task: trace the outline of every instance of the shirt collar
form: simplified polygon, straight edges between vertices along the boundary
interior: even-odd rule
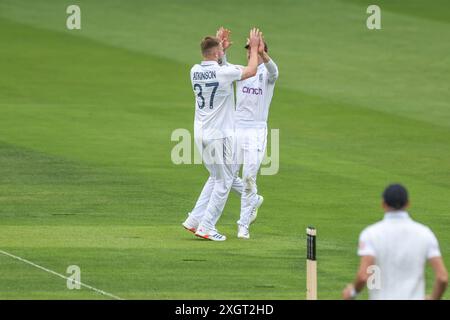
[[[404,211],[391,211],[385,213],[384,218],[385,220],[390,219],[408,219],[410,218],[408,212]]]
[[[212,60],[208,60],[206,61],[202,61],[201,64],[202,66],[206,66],[217,65],[218,67],[218,62]]]

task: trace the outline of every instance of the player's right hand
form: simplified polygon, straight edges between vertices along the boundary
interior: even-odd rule
[[[249,39],[249,46],[257,50],[258,47],[260,42],[260,34],[261,34],[258,28],[254,28],[250,30]]]
[[[258,48],[258,53],[259,55],[263,55],[265,51],[264,52],[265,44],[264,46],[263,35],[261,31],[260,33],[260,42]]]
[[[225,50],[229,48],[232,44],[231,37],[231,31],[228,29],[223,29],[222,38],[223,38],[222,43],[223,49]]]
[[[224,51],[229,48],[232,44],[231,40],[230,39],[231,32],[230,30],[223,27],[220,27],[216,33],[216,37],[218,38],[222,45]]]

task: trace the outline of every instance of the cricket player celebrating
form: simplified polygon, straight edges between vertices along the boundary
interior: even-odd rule
[[[232,186],[233,190],[241,196],[241,205],[240,218],[238,222],[238,238],[245,239],[250,239],[249,228],[250,224],[254,222],[257,216],[258,210],[263,201],[263,197],[257,194],[256,177],[265,153],[267,136],[267,121],[269,109],[273,94],[275,83],[278,77],[278,68],[268,54],[268,49],[261,32],[261,39],[258,49],[258,70],[255,76],[236,82],[236,122],[235,137],[237,148],[235,176]],[[222,27],[217,31],[217,36],[220,40],[225,51],[232,43],[229,38],[230,31]],[[243,165],[243,180],[236,176],[242,163]],[[251,58],[252,50],[247,42],[247,60]],[[225,54],[221,60],[222,65],[229,66],[234,66],[227,62]],[[200,204],[200,199],[196,204]]]
[[[368,281],[369,276],[374,275],[369,287],[369,299],[374,300],[425,300],[425,281],[424,277],[426,261],[430,264],[435,274],[435,281],[433,291],[429,299],[440,299],[444,293],[448,282],[448,275],[440,251],[437,239],[429,228],[412,220],[405,210],[408,205],[408,195],[406,190],[402,185],[395,184],[387,187],[383,194],[383,206],[385,213],[383,220],[366,228],[360,236],[358,253],[361,257],[360,268],[354,283],[347,286],[343,292],[343,299],[353,299],[364,287]]]
[[[278,67],[268,54],[268,48],[261,34],[261,39],[258,49],[258,68],[255,76],[237,82],[236,87],[236,129],[235,133],[237,142],[237,154],[238,164],[243,164],[242,174],[242,178],[244,186],[241,197],[241,205],[240,218],[237,222],[238,226],[238,238],[245,239],[250,239],[249,226],[256,218],[257,214],[257,210],[263,201],[263,197],[257,194],[257,187],[256,180],[258,171],[265,154],[267,138],[267,122],[270,104],[272,99],[275,83],[278,77]],[[253,50],[249,41],[245,48],[247,49],[247,58],[250,59]]]
[[[249,43],[252,53],[249,58],[248,65],[244,68],[228,65],[220,66],[218,62],[224,55],[221,41],[215,37],[205,37],[201,43],[202,62],[193,66],[190,73],[193,90],[196,98],[195,105],[194,138],[203,160],[204,164],[210,175],[203,189],[199,199],[209,199],[205,212],[191,213],[182,225],[188,230],[194,232],[196,236],[215,241],[223,241],[227,238],[218,232],[215,226],[221,215],[230,191],[235,175],[235,158],[233,141],[234,127],[234,107],[233,82],[250,78],[256,74],[258,63],[258,48],[261,36],[259,30],[255,28],[250,31],[249,38]],[[213,188],[207,187],[213,180]]]

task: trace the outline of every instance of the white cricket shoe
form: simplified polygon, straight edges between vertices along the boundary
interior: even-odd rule
[[[192,217],[188,216],[188,217],[182,224],[183,227],[187,230],[195,234],[197,230],[199,223],[197,220]]]
[[[250,238],[249,229],[244,226],[240,225],[238,225],[238,238],[243,239],[248,239]]]
[[[259,207],[261,206],[264,200],[263,196],[259,195],[258,196],[258,200],[256,206],[254,207],[250,216],[250,224],[251,224],[256,220]]]
[[[221,234],[216,231],[218,230],[204,230],[206,229],[199,227],[195,233],[196,236],[205,239],[215,241],[224,241],[226,240],[226,236]]]

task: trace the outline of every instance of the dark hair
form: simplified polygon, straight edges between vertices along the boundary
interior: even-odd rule
[[[268,47],[266,42],[264,40],[264,50],[267,54],[268,50]],[[248,43],[245,47],[245,49],[250,49],[248,48],[250,47]]]
[[[209,54],[211,49],[220,45],[220,41],[216,37],[208,36],[201,41],[201,43],[200,48],[201,46],[201,51],[204,56]]]
[[[390,207],[397,210],[404,208],[407,205],[408,201],[408,193],[405,187],[404,187],[400,184],[391,184],[384,190],[383,195],[382,194],[385,203]]]

